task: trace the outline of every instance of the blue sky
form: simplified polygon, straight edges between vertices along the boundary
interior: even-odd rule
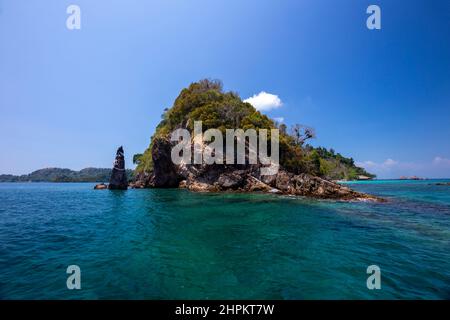
[[[450,177],[450,4],[449,0],[421,1],[367,1],[347,0],[333,1],[189,0],[128,1],[78,0],[64,1],[36,0],[30,1],[0,0],[0,173],[24,174],[43,167],[65,167],[76,169],[90,166],[110,168],[117,147],[123,144],[130,167],[132,154],[144,151],[165,107],[169,107],[181,89],[191,82],[207,77],[222,79],[226,89],[237,91],[244,100],[262,91],[278,96],[282,106],[264,112],[273,117],[283,117],[286,124],[301,123],[314,127],[318,135],[313,144],[333,148],[344,155],[352,157],[380,177],[392,178],[402,175],[416,175],[430,177]],[[371,3],[381,6],[382,30],[368,30],[366,9]],[[81,30],[68,30],[66,9],[71,3],[81,7]]]

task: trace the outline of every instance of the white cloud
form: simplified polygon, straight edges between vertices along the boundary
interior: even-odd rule
[[[376,166],[376,163],[372,161],[368,160],[370,161],[358,162],[355,163],[355,164],[360,167],[372,167]]]
[[[279,123],[283,123],[284,121],[284,117],[275,117],[274,120]]]
[[[450,167],[450,159],[444,158],[437,156],[433,159],[433,160],[432,164],[436,166]]]
[[[354,162],[357,166],[365,168],[369,172],[377,174],[378,178],[397,178],[401,176],[420,176],[418,177],[450,178],[450,159],[438,156],[437,155],[434,159],[427,162],[407,162],[397,161],[389,158],[382,162],[367,161],[361,162]]]
[[[381,163],[377,163],[372,161],[356,162],[356,166],[362,167],[368,170],[370,169],[375,170],[385,170],[383,171],[389,170],[392,168],[403,165],[398,162],[398,161],[388,158],[388,159]]]
[[[280,98],[276,95],[261,91],[260,93],[244,100],[244,102],[248,102],[258,110],[261,111],[267,111],[281,107],[283,104]]]
[[[395,166],[399,164],[399,162],[389,158],[390,159],[385,160],[382,164],[382,166],[387,168]]]
[[[355,164],[360,167],[362,167],[371,173],[375,173],[378,178],[398,178],[402,176],[412,176],[416,175],[425,177],[427,174],[424,170],[424,165],[416,163],[408,162],[403,162],[397,161],[389,158],[384,161],[379,163],[372,161],[356,162]]]

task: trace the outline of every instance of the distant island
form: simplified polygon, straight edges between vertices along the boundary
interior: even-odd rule
[[[398,179],[401,180],[425,180],[425,178],[423,178],[415,176],[402,176]]]
[[[112,169],[104,168],[86,168],[79,171],[76,171],[64,168],[45,168],[43,169],[37,170],[29,174],[21,175],[16,175],[4,174],[0,175],[0,182],[105,182],[109,181],[111,175]],[[133,170],[127,169],[127,175],[130,180],[133,179]]]

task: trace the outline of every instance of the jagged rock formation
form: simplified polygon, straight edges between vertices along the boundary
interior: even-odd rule
[[[262,192],[303,196],[326,199],[347,200],[368,200],[379,201],[379,198],[354,191],[347,187],[305,173],[295,174],[280,169],[276,175],[264,176],[260,174],[261,165],[195,165],[191,164],[175,165],[171,160],[171,152],[172,144],[168,138],[157,138],[152,145],[153,171],[152,175],[138,175],[133,187],[184,188],[197,192],[220,192],[224,191],[247,192]]]
[[[126,172],[125,168],[124,151],[122,146],[120,147],[119,147],[116,153],[116,156],[109,183],[108,187],[109,189],[113,189],[126,190],[128,187],[128,181]]]

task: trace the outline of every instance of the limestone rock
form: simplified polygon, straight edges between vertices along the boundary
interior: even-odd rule
[[[153,174],[148,182],[150,186],[155,187],[164,187],[169,188],[178,187],[179,183],[181,179],[177,171],[177,169],[173,163],[171,157],[171,142],[167,139],[160,138],[154,140],[151,152],[152,152],[153,166]]]
[[[116,156],[112,171],[108,188],[110,189],[114,189],[125,190],[128,188],[128,182],[127,175],[125,169],[124,151],[122,146],[120,147],[119,147],[116,153]]]
[[[243,185],[244,177],[238,173],[231,172],[233,173],[225,173],[220,175],[217,181],[218,186],[220,186],[220,188],[227,189],[236,189]]]

